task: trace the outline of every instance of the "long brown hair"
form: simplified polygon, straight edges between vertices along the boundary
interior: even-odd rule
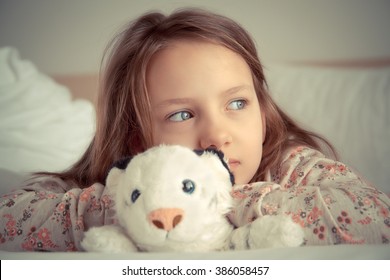
[[[301,128],[277,106],[269,95],[267,85],[255,45],[249,34],[237,23],[226,17],[202,10],[196,9],[184,9],[175,12],[168,16],[155,12],[148,13],[131,22],[111,43],[105,53],[103,60],[101,72],[101,81],[97,105],[97,119],[95,136],[81,159],[67,170],[60,173],[40,173],[55,175],[65,180],[69,180],[82,188],[86,187],[96,182],[104,184],[107,173],[114,162],[124,156],[133,155],[152,146],[152,125],[150,111],[150,104],[146,86],[146,73],[149,62],[156,53],[170,44],[173,40],[184,39],[204,40],[222,45],[242,56],[249,66],[252,72],[255,87],[260,105],[266,117],[266,135],[263,147],[263,156],[261,164],[252,181],[264,180],[265,172],[280,164],[282,153],[286,147],[295,144],[302,144],[321,150],[320,142],[324,143],[333,151],[332,147],[325,139]]]

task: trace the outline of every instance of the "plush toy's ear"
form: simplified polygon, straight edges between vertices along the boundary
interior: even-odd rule
[[[123,174],[125,170],[132,158],[133,157],[128,157],[121,159],[114,163],[107,176],[106,181],[106,186],[108,186],[113,187],[117,185],[121,174]]]
[[[133,156],[128,156],[130,157],[125,157],[115,162],[113,166],[112,167],[112,168],[116,167],[115,168],[123,169],[122,170],[126,169],[127,166],[131,160],[132,160]]]
[[[210,153],[218,157],[220,160],[222,164],[226,169],[228,172],[230,177],[230,181],[232,185],[232,187],[235,183],[235,179],[233,174],[230,170],[228,165],[225,159],[224,154],[221,150],[216,149],[212,148],[208,148],[206,149],[202,149],[204,150],[198,149],[194,150],[195,153],[200,156],[204,155],[205,152]]]

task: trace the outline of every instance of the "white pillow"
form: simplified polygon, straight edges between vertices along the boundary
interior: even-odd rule
[[[374,68],[361,68],[357,69],[351,68],[311,67],[279,65],[271,65],[266,68],[266,74],[271,92],[275,100],[287,113],[304,126],[324,136],[333,143],[340,155],[342,161],[348,164],[379,188],[390,194],[390,71],[390,67]]]
[[[80,157],[87,147],[93,135],[95,128],[95,113],[93,105],[89,102],[84,100],[72,100],[71,95],[68,89],[54,82],[51,78],[37,70],[33,63],[21,59],[17,50],[9,47],[0,48],[0,167],[15,172],[50,171],[59,171],[68,167]]]

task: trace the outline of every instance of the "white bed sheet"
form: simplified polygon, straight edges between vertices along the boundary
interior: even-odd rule
[[[272,248],[251,250],[239,251],[233,251],[198,253],[184,253],[180,252],[154,253],[149,252],[112,254],[102,253],[80,252],[59,253],[53,252],[48,253],[44,252],[10,252],[0,251],[0,259],[20,260],[24,259],[47,260],[103,260],[121,260],[125,259],[132,260],[174,260],[178,259],[183,260],[252,260],[256,259],[263,260],[340,260],[366,260],[379,259],[390,260],[390,245],[334,245],[332,246],[312,246],[293,248]]]

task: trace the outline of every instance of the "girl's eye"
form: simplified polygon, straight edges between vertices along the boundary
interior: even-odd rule
[[[228,109],[235,110],[242,110],[247,105],[247,101],[246,101],[242,99],[238,100],[236,100],[231,102],[228,106]]]
[[[192,118],[193,116],[190,112],[186,111],[182,111],[175,113],[169,116],[168,119],[171,121],[176,122],[180,122],[185,121]]]
[[[131,200],[134,204],[135,202],[139,197],[141,194],[139,190],[137,189],[136,189],[132,192],[131,196]]]
[[[187,193],[188,194],[192,194],[194,192],[195,188],[195,183],[191,180],[187,180],[189,179],[182,181],[183,186],[182,188],[183,192]]]

